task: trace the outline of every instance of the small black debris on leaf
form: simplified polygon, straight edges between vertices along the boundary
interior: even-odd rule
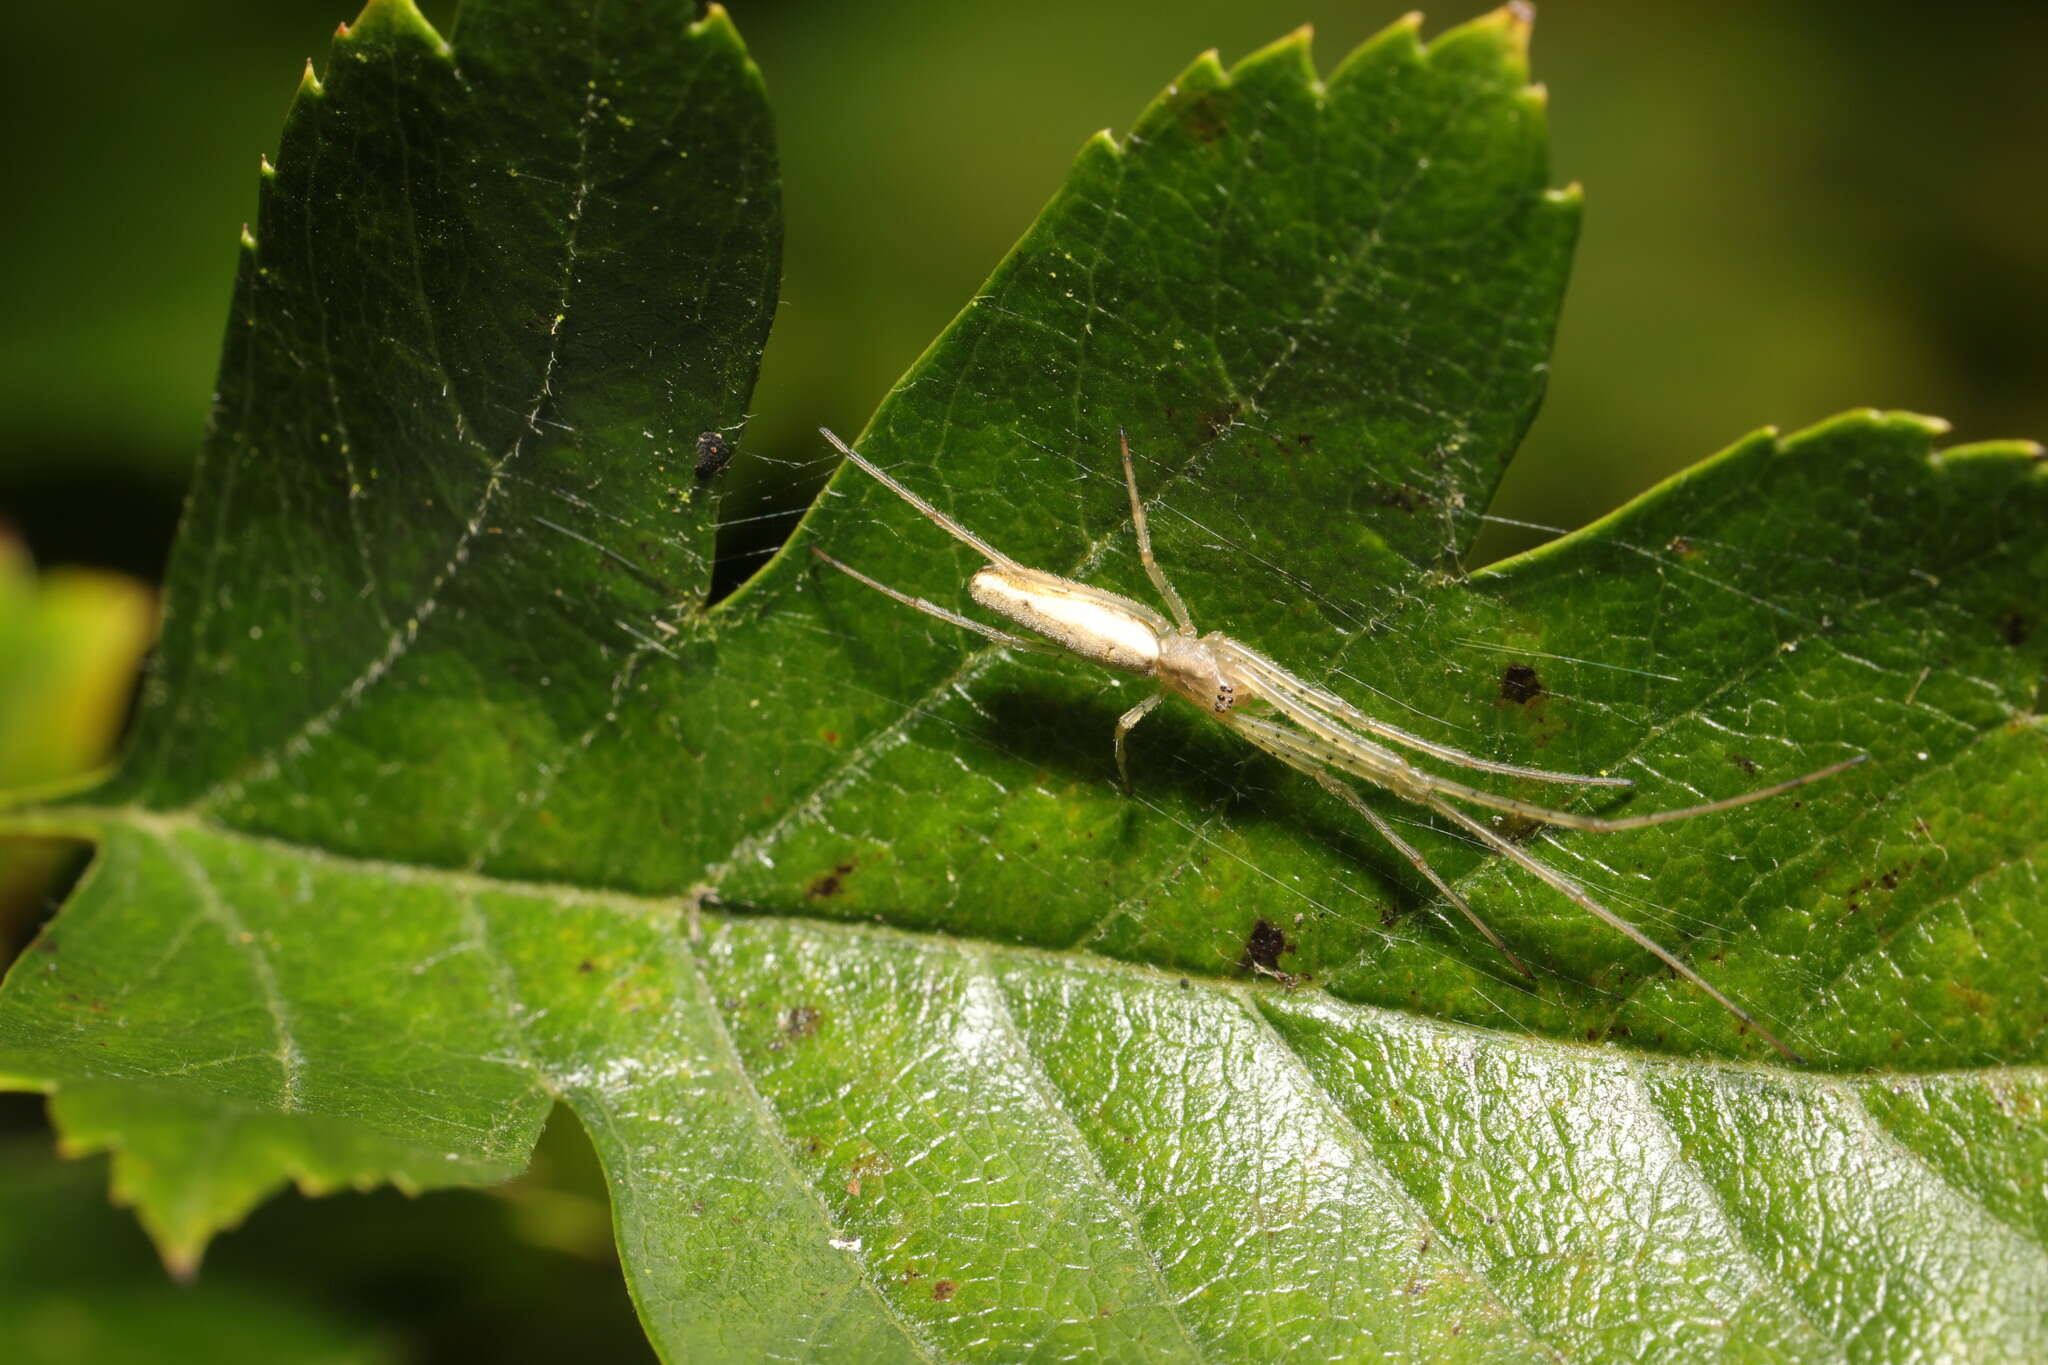
[[[1519,705],[1526,705],[1544,694],[1544,689],[1537,672],[1533,667],[1525,664],[1512,664],[1503,671],[1499,686],[1499,694],[1502,700]]]
[[[1284,954],[1292,951],[1294,947],[1280,928],[1262,918],[1257,920],[1246,940],[1243,961],[1245,967],[1277,972],[1279,959]]]
[[[716,431],[707,431],[697,435],[695,447],[695,476],[699,482],[708,482],[724,469],[733,457],[734,447],[725,435]]]
[[[815,899],[836,896],[843,889],[844,879],[856,869],[857,864],[850,860],[836,865],[832,871],[816,879],[807,889],[806,895]]]

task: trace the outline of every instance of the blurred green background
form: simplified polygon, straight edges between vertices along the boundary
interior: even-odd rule
[[[2048,435],[2048,106],[2039,93],[2048,4],[1881,1],[1729,0],[1708,7],[1551,0],[1536,26],[1535,73],[1550,86],[1556,180],[1586,183],[1586,224],[1544,411],[1494,510],[1504,521],[1575,527],[1757,425],[1801,425],[1852,405],[1904,406],[1950,418],[1958,440]],[[42,565],[87,564],[158,577],[204,420],[242,221],[253,214],[257,154],[271,149],[304,58],[319,59],[349,0],[84,0],[11,9],[0,53],[0,162],[13,189],[0,231],[13,289],[0,333],[0,522]],[[1308,21],[1325,68],[1401,12],[1395,3],[1043,0],[1030,6],[728,0],[778,108],[788,227],[784,299],[726,508],[735,520],[799,502],[826,467],[813,427],[853,430],[1028,224],[1091,131],[1121,128],[1198,51],[1214,45],[1228,61]],[[0,1101],[0,1357],[44,1360],[128,1358],[93,1324],[125,1312],[146,1359],[171,1359],[179,1314],[200,1355],[226,1360],[230,1326],[255,1359],[631,1359],[637,1335],[609,1260],[601,1185],[575,1132],[553,1134],[536,1177],[504,1194],[282,1202],[223,1240],[200,1287],[170,1301],[131,1224],[105,1210],[103,1170],[54,1165],[34,1101]],[[735,528],[728,582],[756,564],[788,516]],[[1541,533],[1500,523],[1481,541],[1482,560],[1532,543]],[[1430,33],[1478,13],[1476,5],[1432,13]],[[423,5],[445,27],[452,0]],[[56,1255],[45,1232],[73,1230]]]

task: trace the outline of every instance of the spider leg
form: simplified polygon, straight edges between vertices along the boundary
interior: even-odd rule
[[[1132,793],[1132,786],[1129,778],[1126,757],[1126,735],[1167,697],[1165,692],[1155,692],[1122,714],[1117,723],[1114,736],[1114,749],[1120,784],[1126,797]]]
[[[1190,615],[1179,593],[1173,588],[1153,554],[1145,508],[1138,490],[1127,435],[1120,426],[1119,433],[1123,468],[1130,499],[1134,529],[1141,560],[1151,580],[1183,634],[1192,635],[1196,632]]]
[[[1607,818],[1562,811],[1504,796],[1425,773],[1426,784],[1437,794],[1505,813],[1517,815],[1551,825],[1594,832],[1607,833],[1658,825],[1737,808],[1825,779],[1867,761],[1869,755],[1860,755],[1796,777],[1721,800],[1630,816]]]
[[[956,613],[925,600],[899,591],[834,558],[814,546],[811,552],[819,559],[852,578],[906,606],[982,636],[1001,645],[1037,653],[1065,656],[1065,652],[1051,645],[1008,633]]]
[[[1291,744],[1292,736],[1282,729],[1251,718],[1232,715],[1225,720],[1257,746],[1315,779],[1323,789],[1346,803],[1372,826],[1375,832],[1411,864],[1456,908],[1519,973],[1534,981],[1536,975],[1419,852],[1395,831],[1393,826],[1367,804],[1352,785],[1335,776],[1308,747]]]
[[[1425,804],[1479,839],[1482,843],[1513,862],[1643,948],[1728,1011],[1734,1017],[1794,1063],[1803,1062],[1802,1057],[1756,1021],[1752,1015],[1708,982],[1695,970],[1629,920],[1608,909],[1575,880],[1554,869],[1438,795],[1427,796]]]
[[[820,427],[819,432],[850,461],[952,536],[984,556],[993,564],[1014,569],[1022,566],[916,494],[847,445],[833,431]]]
[[[1487,772],[1529,780],[1576,785],[1626,788],[1635,785],[1627,778],[1545,770],[1491,760],[1425,738],[1371,716],[1327,690],[1309,683],[1239,641],[1229,640],[1223,643],[1234,666],[1253,679],[1261,693],[1278,709],[1303,726],[1326,728],[1336,722],[1470,770]]]

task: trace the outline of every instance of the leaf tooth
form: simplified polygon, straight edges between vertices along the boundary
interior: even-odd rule
[[[726,42],[736,49],[744,49],[744,42],[725,7],[714,0],[707,7],[703,16],[690,24],[687,31],[692,38],[707,38]]]
[[[1321,83],[1312,55],[1313,25],[1303,24],[1291,32],[1244,56],[1228,70],[1227,79],[1233,85],[1265,80],[1304,87],[1321,94]]]
[[[1781,439],[1781,450],[1789,454],[1799,448],[1819,444],[1840,436],[1879,432],[1901,437],[1928,453],[1932,453],[1933,439],[1949,431],[1952,426],[1942,418],[1905,411],[1886,411],[1865,407],[1837,414],[1796,430]]]
[[[1410,11],[1368,39],[1345,57],[1331,74],[1327,83],[1334,86],[1382,64],[1404,67],[1420,67],[1423,62],[1424,47],[1420,35],[1423,16],[1420,11]]]
[[[318,99],[325,96],[326,88],[316,72],[312,58],[306,59],[300,82],[294,96],[295,103],[301,99]]]
[[[1232,79],[1221,64],[1217,50],[1212,48],[1197,56],[1140,114],[1134,123],[1127,141],[1143,141],[1158,135],[1181,118],[1182,114],[1199,101],[1229,87]]]
[[[2037,441],[2021,438],[2003,438],[1967,443],[1949,447],[1938,452],[1939,459],[1944,463],[1960,460],[2013,460],[2033,464],[2037,475],[2048,477],[2048,447]]]
[[[1522,3],[1511,3],[1444,32],[1425,46],[1423,57],[1431,66],[1447,64],[1468,66],[1476,73],[1490,70],[1506,76],[1514,85],[1526,84],[1529,74],[1529,49],[1534,17],[1533,7]]]
[[[383,46],[411,43],[422,46],[444,58],[452,57],[453,49],[418,9],[415,0],[367,0],[356,19],[338,27],[335,38],[337,46],[375,44]]]

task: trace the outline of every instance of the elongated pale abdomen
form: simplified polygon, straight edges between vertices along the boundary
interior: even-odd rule
[[[1156,671],[1163,637],[1171,631],[1170,622],[1146,606],[1118,595],[1031,570],[991,565],[980,570],[970,582],[969,593],[977,603],[1077,655],[1117,670],[1151,677]]]

